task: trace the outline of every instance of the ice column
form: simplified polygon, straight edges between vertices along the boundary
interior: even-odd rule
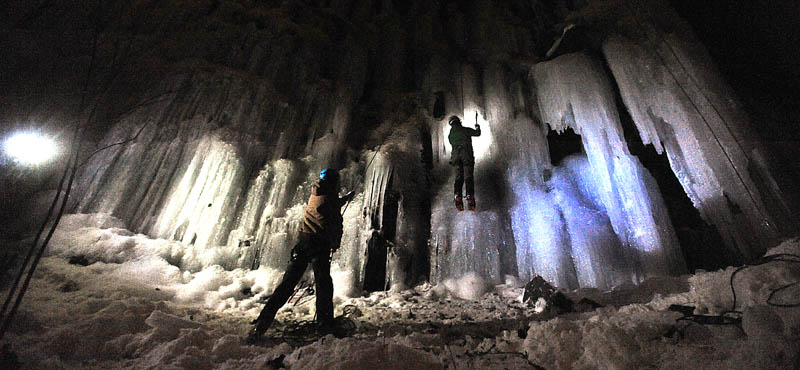
[[[232,222],[231,211],[235,209],[241,195],[241,189],[246,181],[244,167],[232,145],[224,143],[213,135],[208,135],[201,140],[189,165],[181,179],[169,194],[166,205],[159,215],[153,234],[159,238],[180,240],[185,243],[203,246],[213,246],[224,245]]]
[[[563,213],[559,206],[554,202],[549,189],[542,185],[535,185],[527,179],[521,178],[512,179],[512,191],[518,195],[516,200],[510,211],[515,242],[517,247],[516,256],[518,265],[519,277],[525,281],[529,280],[535,276],[540,275],[550,282],[557,286],[567,288],[578,288],[577,278],[572,257],[569,234],[565,224]]]
[[[502,72],[499,68],[491,68],[481,74],[472,65],[459,66],[462,75],[459,84],[464,83],[459,92],[464,94],[464,104],[447,115],[456,114],[462,118],[464,126],[473,127],[478,113],[477,119],[482,129],[482,135],[473,139],[475,162],[477,212],[456,211],[453,200],[453,185],[456,171],[448,163],[452,151],[447,138],[450,129],[446,120],[434,123],[431,131],[438,146],[438,159],[434,171],[439,183],[432,201],[430,260],[431,280],[437,283],[449,278],[458,278],[470,272],[494,282],[502,282],[504,270],[501,259],[501,251],[513,249],[513,237],[504,222],[507,210],[496,199],[499,187],[506,186],[501,167],[505,164],[501,154],[502,148],[497,145],[495,132],[508,123],[505,119],[514,113],[513,106],[507,101],[501,81]],[[479,86],[484,86],[486,95],[481,94]],[[491,122],[486,119],[492,114]]]
[[[240,247],[248,251],[241,267],[256,268],[260,265],[283,268],[288,260],[291,247],[294,243],[299,232],[304,204],[297,199],[302,198],[303,192],[302,184],[307,174],[306,164],[299,160],[282,159],[267,163],[249,185],[245,200],[240,209],[236,228],[230,233],[227,245]]]
[[[502,242],[502,229],[498,215],[495,211],[463,212],[454,211],[451,188],[436,196],[431,222],[433,226],[430,252],[432,257],[431,280],[438,282],[448,278],[457,278],[471,272],[495,282],[499,282],[502,278],[500,271],[499,248]]]
[[[629,154],[624,139],[611,85],[599,63],[584,54],[569,54],[538,65],[533,69],[542,120],[558,131],[571,127],[581,135],[590,166],[592,186],[596,188],[603,208],[608,215],[614,231],[623,245],[622,255],[633,268],[632,280],[638,280],[649,275],[659,275],[683,272],[684,264],[678,250],[678,243],[658,189],[649,175],[636,158]],[[607,258],[613,260],[614,256],[608,254]]]
[[[645,39],[636,41],[619,36],[612,36],[603,43],[603,51],[619,87],[624,103],[631,114],[644,143],[650,143],[660,152],[666,152],[673,170],[688,195],[705,220],[716,226],[729,248],[729,252],[741,259],[752,258],[764,252],[766,247],[774,244],[777,236],[777,224],[788,211],[781,195],[765,184],[774,184],[774,180],[760,160],[761,156],[757,141],[753,135],[747,133],[747,116],[735,101],[731,90],[719,77],[704,49],[683,30],[684,36],[664,34],[657,30],[647,28]],[[763,180],[760,184],[754,180],[754,176]],[[765,203],[772,198],[772,204]]]

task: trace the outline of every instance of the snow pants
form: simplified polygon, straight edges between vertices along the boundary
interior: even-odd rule
[[[330,273],[330,248],[326,242],[305,233],[301,233],[301,239],[292,251],[292,256],[284,276],[257,318],[256,330],[260,333],[265,332],[271,325],[278,310],[289,300],[296,286],[302,277],[309,263],[313,266],[316,294],[316,310],[317,320],[321,325],[333,323],[333,285]]]
[[[454,187],[454,194],[458,195],[462,195],[462,188],[465,182],[466,184],[466,196],[474,196],[474,156],[472,151],[463,146],[458,146],[453,149],[450,163],[456,167],[456,173]]]

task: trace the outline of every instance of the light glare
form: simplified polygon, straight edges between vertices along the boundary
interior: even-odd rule
[[[481,128],[481,136],[471,138],[473,147],[473,152],[476,163],[481,162],[489,156],[491,147],[493,143],[492,132],[489,121],[479,114],[477,121]],[[464,117],[467,117],[462,121],[462,125],[466,127],[473,128],[475,124],[475,112],[477,112],[477,108],[465,111]],[[450,130],[449,125],[442,125],[443,138],[447,138]],[[446,153],[452,153],[452,147],[447,139],[444,143]]]
[[[31,165],[35,165],[44,163],[54,157],[57,152],[55,143],[51,139],[35,133],[27,132],[22,132],[13,135],[5,141],[5,149],[7,154],[15,160],[21,163]]]

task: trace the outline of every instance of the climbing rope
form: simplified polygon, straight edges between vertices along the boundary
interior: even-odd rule
[[[728,325],[735,326],[743,332],[742,323],[742,318],[743,312],[736,310],[737,302],[737,297],[734,280],[738,273],[749,268],[779,262],[794,264],[800,264],[800,255],[784,253],[766,256],[759,259],[748,265],[741,266],[732,273],[729,280],[732,297],[732,302],[731,309],[725,311],[718,315],[694,315],[694,306],[671,305],[668,310],[682,313],[683,317],[676,319],[676,322],[687,321],[705,325]],[[777,294],[795,286],[800,285],[800,281],[796,281],[770,290],[766,303],[771,306],[785,308],[800,307],[800,301],[787,303],[785,302],[775,302],[774,299]],[[683,334],[683,329],[673,327],[665,336],[671,336],[677,332]]]
[[[319,339],[319,325],[315,320],[316,316],[309,320],[297,320],[289,319],[284,322],[284,326],[280,333],[279,340],[290,344],[296,346],[309,344]],[[342,309],[343,314],[335,319],[337,327],[343,332],[352,335],[357,329],[357,323],[351,318],[358,310],[356,306],[352,305],[347,305]]]
[[[466,109],[464,101],[465,101],[464,96],[464,75],[463,71],[464,67],[463,63],[459,63],[460,76],[461,104],[462,114],[463,116],[466,110]]]
[[[748,265],[745,265],[738,268],[731,274],[730,280],[730,284],[733,300],[731,309],[725,312],[741,313],[736,311],[737,297],[734,283],[734,279],[738,273],[748,268],[776,262],[782,262],[792,264],[800,264],[800,255],[784,253],[766,256],[761,258]],[[776,294],[799,284],[800,284],[800,280],[771,290],[766,302],[768,304],[777,307],[796,307],[800,306],[800,302],[792,303],[775,303],[773,300]]]

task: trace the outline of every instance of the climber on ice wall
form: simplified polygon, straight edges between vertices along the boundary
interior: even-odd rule
[[[282,280],[268,300],[257,319],[253,322],[255,326],[247,339],[251,343],[257,341],[271,325],[277,312],[287,301],[310,263],[313,267],[316,290],[316,318],[321,333],[335,333],[335,324],[333,314],[333,286],[330,270],[332,252],[339,248],[343,230],[343,219],[340,213],[341,207],[355,196],[353,191],[340,198],[338,194],[339,175],[335,169],[325,169],[321,171],[319,179],[315,181],[304,215],[299,241],[292,250],[290,261]]]
[[[481,131],[477,121],[478,115],[476,111],[476,116],[475,129],[468,128],[461,125],[461,121],[459,117],[454,115],[450,117],[449,122],[451,127],[448,139],[452,147],[452,151],[450,164],[456,167],[456,174],[454,186],[454,200],[456,208],[462,212],[464,208],[462,197],[462,187],[466,181],[466,198],[468,209],[474,212],[476,205],[474,194],[474,156],[471,137],[476,136],[480,136]]]

